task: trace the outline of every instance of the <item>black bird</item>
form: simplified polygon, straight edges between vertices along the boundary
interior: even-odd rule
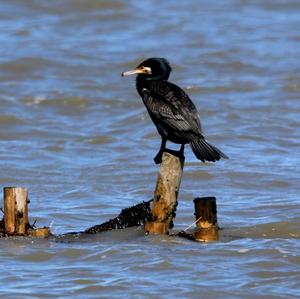
[[[195,106],[186,93],[178,86],[168,81],[169,76],[172,70],[168,61],[163,58],[149,58],[141,63],[136,69],[122,73],[122,76],[137,74],[136,83],[136,88],[144,103],[153,122],[162,138],[160,149],[154,160],[157,164],[161,163],[162,154],[166,147],[167,140],[177,144],[182,144],[179,153],[183,155],[184,145],[188,143],[191,145],[193,151],[197,158],[203,162],[208,161],[214,162],[222,158],[228,158],[224,153],[214,146],[208,143],[203,135],[201,127],[199,114]]]

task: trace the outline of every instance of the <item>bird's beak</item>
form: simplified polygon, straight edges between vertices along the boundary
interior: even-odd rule
[[[137,74],[152,74],[152,71],[150,67],[142,67],[144,66],[137,68],[136,69],[124,72],[120,75],[124,76],[127,76]]]

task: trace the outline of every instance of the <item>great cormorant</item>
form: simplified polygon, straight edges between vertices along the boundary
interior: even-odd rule
[[[137,74],[136,83],[136,88],[144,103],[153,122],[162,138],[160,149],[154,160],[157,164],[161,163],[162,154],[165,149],[167,140],[177,144],[181,144],[180,152],[183,156],[184,145],[188,143],[191,145],[193,151],[197,158],[203,162],[208,161],[214,162],[222,158],[228,158],[223,152],[206,141],[203,135],[201,127],[199,114],[195,106],[186,93],[178,86],[168,81],[169,76],[172,70],[168,61],[163,58],[149,58],[141,63],[136,69],[122,73],[122,76]]]

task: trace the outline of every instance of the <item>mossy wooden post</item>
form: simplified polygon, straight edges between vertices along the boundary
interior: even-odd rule
[[[177,204],[177,198],[179,190],[181,179],[184,163],[184,157],[179,157],[175,156],[168,152],[164,152],[162,156],[162,161],[160,167],[160,171],[158,176],[156,188],[154,193],[154,197],[151,209],[152,221],[146,222],[144,226],[145,232],[151,234],[163,234],[167,233],[169,229],[172,225],[172,220],[175,215],[175,212]]]
[[[7,235],[25,235],[28,222],[28,210],[27,206],[28,200],[28,192],[26,188],[16,187],[4,187],[4,223],[5,231]]]
[[[218,231],[219,229],[217,221],[217,214],[216,197],[203,197],[194,199],[195,209],[195,215],[197,222],[196,221],[197,230],[194,234],[194,238],[199,241],[206,241],[206,242],[218,240],[219,236]]]

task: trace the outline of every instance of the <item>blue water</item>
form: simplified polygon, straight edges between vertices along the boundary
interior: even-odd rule
[[[219,224],[222,228],[219,242],[205,244],[164,236],[145,236],[141,227],[77,239],[50,240],[20,239],[0,240],[0,259],[3,269],[0,275],[0,294],[2,298],[170,298],[175,296],[185,298],[300,298],[299,243],[299,156],[300,70],[300,3],[296,1],[181,1],[79,1],[0,1],[0,186],[23,186],[29,189],[31,223],[37,218],[37,226],[49,225],[54,234],[82,230],[117,216],[121,209],[152,198],[158,169],[152,160],[158,150],[160,139],[135,89],[134,78],[121,78],[121,73],[138,65],[143,59],[154,56],[167,57],[173,68],[170,80],[186,90],[199,109],[206,138],[231,157],[215,164],[203,164],[196,160],[188,146],[175,223],[175,230],[184,229],[194,221],[193,198],[199,196],[217,196]]]

